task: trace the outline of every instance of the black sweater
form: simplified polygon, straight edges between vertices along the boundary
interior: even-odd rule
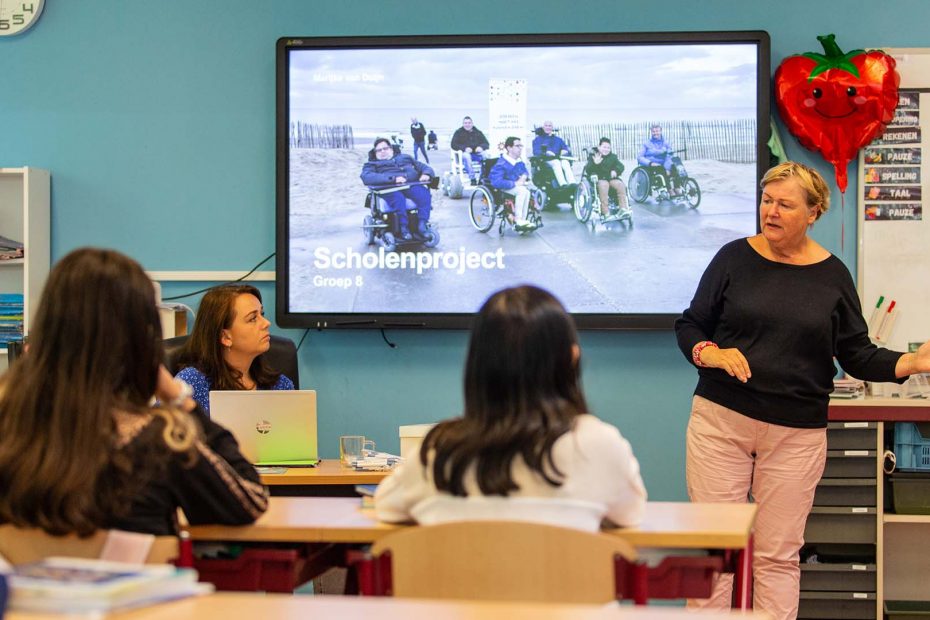
[[[187,454],[167,453],[167,465],[135,495],[128,513],[124,516],[114,516],[105,527],[159,535],[177,534],[176,509],[181,508],[190,524],[220,524],[237,525],[251,523],[267,509],[268,496],[255,469],[240,453],[235,439],[229,431],[211,420],[197,407],[193,414],[203,428],[202,439],[197,440],[194,459],[190,463]],[[158,436],[162,431],[163,425],[158,418],[154,418],[126,445],[126,452],[133,458],[166,458],[165,450],[152,450],[146,446],[163,444]]]
[[[815,264],[799,266],[771,261],[758,254],[744,238],[725,244],[706,268],[690,306],[675,323],[679,347],[690,362],[694,345],[708,339],[722,348],[737,348],[746,357],[752,376],[745,385],[721,369],[699,368],[699,381],[694,394],[758,420],[789,427],[808,428],[826,427],[829,395],[835,373],[834,356],[846,372],[862,380],[895,381],[895,365],[902,354],[877,347],[870,342],[854,283],[844,264],[835,255]]]

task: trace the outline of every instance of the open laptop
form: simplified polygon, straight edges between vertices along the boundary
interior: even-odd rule
[[[237,440],[243,455],[256,466],[313,467],[318,461],[316,392],[312,390],[259,390],[255,391],[210,391],[210,418],[230,430]]]

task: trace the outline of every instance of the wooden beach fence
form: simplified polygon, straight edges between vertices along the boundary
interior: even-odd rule
[[[348,125],[324,125],[299,122],[290,122],[290,146],[300,148],[354,149],[354,139],[352,127]]]
[[[611,140],[613,152],[621,159],[636,159],[643,144],[650,134],[650,126],[656,123],[662,126],[664,136],[675,149],[687,149],[686,153],[681,154],[683,159],[709,159],[731,163],[750,163],[756,160],[756,119],[738,119],[733,120],[679,121],[658,121],[627,123],[611,123],[570,125],[559,127],[559,135],[569,144],[574,152],[580,154],[582,150],[596,147],[601,137],[607,137]]]

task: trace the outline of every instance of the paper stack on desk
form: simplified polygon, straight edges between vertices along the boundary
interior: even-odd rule
[[[864,395],[864,382],[857,379],[848,378],[842,379],[834,379],[834,389],[830,396],[832,398],[856,398]]]
[[[352,464],[357,470],[372,471],[379,471],[392,469],[398,464],[404,461],[402,458],[388,453],[369,451],[362,457],[352,462]]]

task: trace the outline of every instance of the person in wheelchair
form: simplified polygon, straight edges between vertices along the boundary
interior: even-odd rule
[[[597,179],[595,190],[599,195],[602,221],[612,221],[631,216],[632,211],[628,204],[626,188],[621,178],[624,168],[618,157],[613,153],[610,138],[602,137],[597,148],[589,157],[584,169],[584,176],[589,179],[596,177]],[[616,211],[611,214],[609,197],[612,189],[616,196]]]
[[[555,181],[555,187],[562,187],[577,183],[571,167],[571,161],[561,157],[572,157],[571,151],[563,139],[554,133],[554,126],[552,120],[546,120],[541,128],[536,129],[537,136],[532,142],[533,156],[547,158],[545,164],[551,168]]]
[[[637,158],[640,165],[649,167],[653,171],[663,175],[671,197],[676,197],[680,195],[680,187],[681,181],[679,173],[672,160],[672,148],[669,142],[663,137],[661,124],[653,124],[650,128],[650,137],[644,142]]]
[[[537,227],[528,220],[530,198],[532,187],[529,171],[521,158],[523,146],[521,139],[510,135],[504,142],[504,152],[491,169],[489,175],[489,180],[492,187],[514,196],[514,214],[507,216],[515,218],[511,223],[518,232],[525,232]]]
[[[465,116],[461,127],[454,132],[451,141],[451,150],[462,152],[462,163],[466,174],[471,178],[475,178],[475,174],[473,164],[480,164],[484,157],[484,153],[489,147],[489,142],[483,133],[475,127],[472,117]]]
[[[380,194],[389,207],[385,210],[396,214],[400,239],[411,240],[413,236],[409,228],[406,201],[407,197],[416,205],[418,225],[417,235],[424,239],[430,234],[427,226],[431,210],[431,193],[425,184],[436,174],[431,167],[399,151],[387,138],[380,137],[375,140],[373,148],[369,153],[369,160],[363,166],[360,178],[366,186],[382,189],[400,185],[408,185],[404,189]]]

